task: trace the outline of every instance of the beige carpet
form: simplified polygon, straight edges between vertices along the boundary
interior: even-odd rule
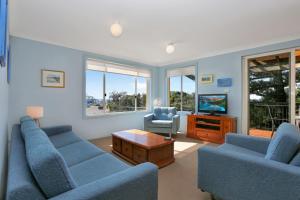
[[[185,135],[177,135],[174,148],[175,158],[175,162],[170,165],[163,168],[159,170],[158,197],[159,200],[211,200],[210,194],[201,192],[197,187],[197,149],[202,146],[207,145],[217,146],[213,144],[197,140],[186,138]],[[95,139],[91,141],[93,143],[106,151],[111,152],[112,146],[111,137],[107,137],[105,138]]]

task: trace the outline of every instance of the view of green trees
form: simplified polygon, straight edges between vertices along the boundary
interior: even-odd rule
[[[182,106],[184,111],[190,111],[194,112],[195,110],[195,93],[190,94],[185,92],[182,92]],[[177,91],[170,91],[170,97],[169,95],[170,102],[170,106],[175,107],[176,107],[176,109],[180,111],[181,109],[181,92]]]
[[[117,112],[130,111],[134,111],[135,109],[135,95],[129,95],[125,92],[115,92],[115,91],[109,94],[109,98],[106,103],[107,109],[111,112]],[[137,109],[140,110],[145,110],[146,108],[146,94],[142,94],[138,93],[136,97]]]

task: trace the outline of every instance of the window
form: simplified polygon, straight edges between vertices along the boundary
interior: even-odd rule
[[[176,108],[179,111],[190,111],[194,112],[195,110],[195,67],[187,67],[185,68],[179,68],[174,70],[170,70],[167,72],[169,93],[169,105]]]
[[[148,70],[137,69],[126,66],[92,60],[87,60],[86,67],[86,116],[97,116],[105,113],[120,112],[125,112],[147,110],[147,100],[149,91],[150,73]]]

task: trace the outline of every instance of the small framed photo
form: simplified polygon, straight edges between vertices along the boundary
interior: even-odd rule
[[[200,75],[200,79],[199,79],[201,84],[209,84],[213,83],[213,75],[211,74],[207,74],[209,75]]]
[[[42,84],[41,82],[42,87],[60,88],[64,88],[65,86],[65,75],[64,71],[46,70],[42,70],[41,73],[42,78],[41,80]]]

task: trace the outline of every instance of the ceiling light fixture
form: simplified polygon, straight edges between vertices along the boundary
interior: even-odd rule
[[[117,37],[118,37],[122,34],[123,30],[121,25],[117,22],[117,23],[112,24],[110,28],[110,29],[112,36]]]
[[[175,50],[175,45],[171,43],[166,46],[166,51],[168,54],[172,54]]]

